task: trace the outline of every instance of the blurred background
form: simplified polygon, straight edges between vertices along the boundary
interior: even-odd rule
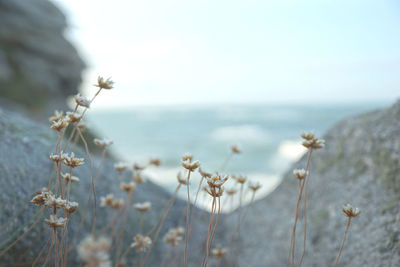
[[[220,170],[230,153],[230,146],[238,144],[243,152],[231,158],[224,172],[242,174],[264,185],[260,197],[264,196],[279,184],[281,174],[304,153],[299,136],[302,131],[314,131],[319,137],[339,119],[392,104],[399,95],[400,75],[400,3],[396,1],[296,1],[292,0],[200,1],[132,1],[128,0],[98,1],[58,0],[14,1],[0,0],[0,104],[4,107],[29,111],[29,115],[43,121],[56,109],[67,109],[66,97],[78,92],[90,96],[95,92],[94,84],[98,75],[112,78],[115,82],[115,89],[101,93],[92,106],[87,118],[94,135],[114,139],[113,152],[122,162],[143,164],[151,157],[159,157],[163,163],[162,168],[146,170],[151,179],[172,191],[176,186],[176,174],[180,169],[180,157],[186,152],[192,153],[206,171]],[[197,185],[199,177],[195,176],[192,182]]]

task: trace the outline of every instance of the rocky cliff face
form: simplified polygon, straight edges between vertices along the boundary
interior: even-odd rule
[[[346,221],[341,209],[344,204],[350,203],[361,209],[361,214],[352,220],[349,234],[338,266],[399,266],[400,259],[400,119],[400,100],[390,108],[346,119],[332,127],[324,137],[327,147],[312,154],[308,193],[308,227],[307,250],[303,266],[333,266],[344,232]],[[266,198],[254,203],[242,228],[243,243],[239,259],[241,266],[285,266],[289,249],[290,237],[298,192],[298,184],[289,169],[280,186]],[[303,226],[301,216],[297,233],[296,254],[298,260],[303,246],[302,230]],[[305,157],[293,166],[293,168],[305,168]],[[228,220],[225,226],[229,227]]]
[[[76,93],[81,80],[81,73],[85,66],[74,47],[66,40],[63,34],[67,26],[65,17],[49,0],[35,0],[31,1],[19,0],[0,0],[0,98],[20,104],[24,107],[36,110],[44,110],[47,116],[56,107],[62,109],[65,104],[65,97]]]
[[[36,220],[40,208],[29,202],[33,195],[38,189],[47,186],[52,171],[53,165],[49,158],[49,153],[53,151],[55,147],[57,136],[50,128],[24,118],[17,114],[0,109],[0,204],[0,252],[8,246]],[[0,258],[0,266],[11,266],[21,264],[31,265],[33,260],[45,244],[49,236],[49,228],[44,222],[47,212],[44,216],[28,235],[12,249]],[[84,157],[86,164],[77,168],[74,174],[80,178],[80,182],[71,186],[71,199],[80,203],[79,209],[73,215],[68,228],[72,236],[77,229],[87,201],[91,185],[89,162],[83,149],[72,146],[71,150],[79,157]],[[151,201],[152,205],[151,211],[144,216],[141,233],[149,231],[157,222],[163,209],[171,196],[162,189],[150,182],[137,186],[134,197],[133,202]],[[162,238],[168,229],[182,225],[186,208],[185,202],[178,199],[168,216],[159,239],[146,266],[159,266],[168,249],[167,245],[162,242]],[[97,203],[100,203],[100,197],[110,193],[123,197],[123,193],[119,188],[118,175],[114,169],[112,160],[106,159],[96,184]],[[196,223],[206,225],[202,228],[198,227],[191,235],[191,260],[199,261],[200,245],[204,238],[207,224],[206,220],[207,216],[202,216]],[[134,236],[139,232],[140,219],[139,213],[131,207],[124,235],[125,248],[131,244]],[[109,210],[98,207],[97,220],[98,230],[110,223],[113,213]],[[90,234],[90,230],[93,212],[89,212],[87,219],[76,241],[79,241]],[[76,249],[71,251],[70,256],[69,266],[78,266]],[[128,255],[129,262],[137,263],[139,259],[139,253],[132,251]],[[93,157],[93,166],[98,166],[99,158]],[[125,174],[125,181],[131,181],[131,174]],[[182,246],[175,248],[182,252]],[[75,246],[77,242],[72,242],[71,247]],[[201,214],[200,210],[197,214]]]

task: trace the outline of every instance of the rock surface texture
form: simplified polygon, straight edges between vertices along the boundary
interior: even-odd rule
[[[29,109],[51,111],[56,107],[63,108],[60,103],[65,106],[65,97],[76,93],[81,80],[81,73],[85,66],[74,47],[64,38],[64,32],[67,26],[65,17],[54,4],[47,0],[0,0],[0,97]]]
[[[400,112],[400,100],[393,107],[345,119],[332,127],[324,137],[326,141],[326,147],[313,153],[311,163],[311,169],[308,186],[308,226],[307,249],[303,266],[308,267],[333,266],[343,237],[347,218],[343,215],[342,206],[348,202],[361,209],[361,214],[352,220],[350,230],[338,266],[379,266],[383,267],[399,266],[400,262]],[[282,184],[272,193],[265,198],[254,203],[242,227],[243,242],[239,259],[239,266],[286,266],[298,192],[298,184],[290,170],[284,177]],[[303,247],[303,218],[301,215],[297,229],[296,256],[297,264]],[[293,168],[304,168],[306,160],[304,156]],[[225,221],[226,227],[229,227],[229,221]]]
[[[7,247],[35,221],[39,212],[40,208],[29,202],[34,193],[41,188],[47,186],[54,165],[49,159],[49,153],[54,151],[57,140],[57,134],[48,127],[26,119],[19,115],[0,108],[0,202],[0,251]],[[30,266],[33,260],[49,238],[49,229],[43,220],[48,217],[46,212],[45,216],[39,220],[38,224],[13,248],[0,258],[0,266]],[[119,186],[118,175],[113,166],[114,162],[106,159],[99,176],[95,184],[98,204],[97,213],[97,225],[99,230],[110,222],[114,214],[110,209],[99,207],[100,197],[112,192],[116,197],[125,197]],[[90,164],[83,149],[72,146],[68,151],[73,151],[79,157],[84,157],[86,163],[74,170],[74,174],[80,178],[80,182],[71,186],[71,200],[79,202],[80,206],[77,212],[73,214],[68,228],[72,236],[77,229],[86,204],[91,186]],[[142,226],[142,233],[146,232],[157,223],[161,213],[171,196],[158,186],[149,182],[137,186],[134,196],[133,202],[151,201],[152,205],[151,211],[145,214]],[[169,228],[184,226],[184,215],[186,208],[186,203],[178,199],[169,214],[162,230],[158,241],[148,261],[146,266],[159,266],[168,249],[167,245],[162,242],[162,238]],[[140,218],[139,212],[131,207],[124,234],[123,232],[125,248],[131,244],[134,236],[139,232]],[[191,235],[191,260],[198,260],[199,245],[203,241],[206,227],[198,228]],[[75,242],[71,240],[73,247],[81,240],[90,234],[93,210],[91,205],[84,226]],[[71,250],[69,266],[78,266],[76,250]],[[128,254],[129,262],[138,264],[139,254],[133,250]],[[92,157],[94,167],[98,166],[100,158]],[[132,180],[132,175],[127,173],[124,178],[127,183]],[[202,216],[204,221],[199,220],[195,223],[207,225],[206,216]],[[182,243],[174,251],[182,251]]]

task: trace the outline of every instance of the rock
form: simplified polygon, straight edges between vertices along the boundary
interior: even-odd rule
[[[36,220],[40,208],[30,203],[30,199],[37,190],[48,185],[48,181],[53,169],[53,165],[49,158],[49,153],[54,151],[57,140],[57,134],[49,128],[24,118],[15,113],[0,109],[0,200],[0,251],[7,247]],[[77,239],[73,242],[72,237],[77,230],[91,187],[91,179],[89,162],[84,151],[80,148],[72,146],[67,152],[72,151],[79,157],[84,157],[86,164],[74,169],[74,174],[82,180],[77,184],[72,184],[71,191],[71,200],[79,202],[80,206],[77,212],[73,214],[68,229],[70,236],[71,248],[90,233],[93,206],[88,207],[90,211]],[[0,266],[9,266],[20,263],[30,265],[49,238],[49,228],[43,221],[48,216],[46,211],[45,216],[39,220],[38,224],[14,247],[0,258]],[[99,207],[100,197],[112,192],[115,196],[124,195],[119,188],[119,182],[111,160],[106,158],[99,177],[95,184],[97,199],[97,224],[98,230],[109,223],[114,215],[110,210]],[[133,202],[151,201],[152,205],[152,210],[143,217],[142,233],[149,231],[151,227],[157,223],[161,212],[171,196],[158,186],[148,181],[147,183],[137,186]],[[168,229],[182,224],[186,208],[186,203],[178,199],[169,214],[156,244],[146,266],[160,266],[161,261],[166,254],[168,247],[162,242],[162,238]],[[191,265],[201,257],[200,248],[208,223],[206,213],[196,210],[197,214],[203,215],[195,222],[206,227],[198,227],[192,234],[190,243],[191,249]],[[129,214],[124,234],[124,249],[131,244],[134,236],[139,232],[140,219],[137,211],[132,208]],[[78,262],[76,250],[71,250],[68,266],[78,266]],[[129,261],[138,263],[140,255],[132,250],[129,254]],[[95,170],[99,163],[99,158],[92,157]],[[131,174],[126,174],[124,179],[131,182]],[[175,249],[182,252],[182,244]]]
[[[303,266],[333,266],[342,240],[347,219],[342,212],[342,205],[349,203],[361,209],[361,214],[352,220],[350,230],[338,266],[398,266],[400,259],[400,138],[400,100],[391,107],[345,119],[332,127],[324,137],[326,141],[326,148],[316,151],[312,155],[307,204],[308,224],[307,247]],[[298,195],[298,183],[292,175],[292,170],[289,170],[280,186],[264,199],[254,202],[242,227],[242,242],[238,266],[285,266],[288,255],[291,231],[293,226],[295,207]],[[296,258],[298,263],[303,246],[303,219],[301,215],[297,229]],[[306,160],[304,156],[293,168],[304,168]],[[224,225],[229,228],[229,220]]]
[[[81,80],[81,74],[85,65],[74,47],[64,38],[64,32],[67,26],[65,17],[53,3],[47,0],[36,0],[32,1],[18,0],[0,0],[0,97],[16,102],[29,109],[43,111],[47,116],[56,107],[62,109],[66,108],[65,97],[76,93]]]

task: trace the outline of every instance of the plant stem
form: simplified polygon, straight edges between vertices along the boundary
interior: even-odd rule
[[[343,249],[346,238],[350,225],[351,221],[351,217],[348,217],[348,220],[346,226],[344,237],[342,241],[340,249],[336,259],[336,261],[334,265],[334,267],[336,267],[338,263],[342,250]]]

